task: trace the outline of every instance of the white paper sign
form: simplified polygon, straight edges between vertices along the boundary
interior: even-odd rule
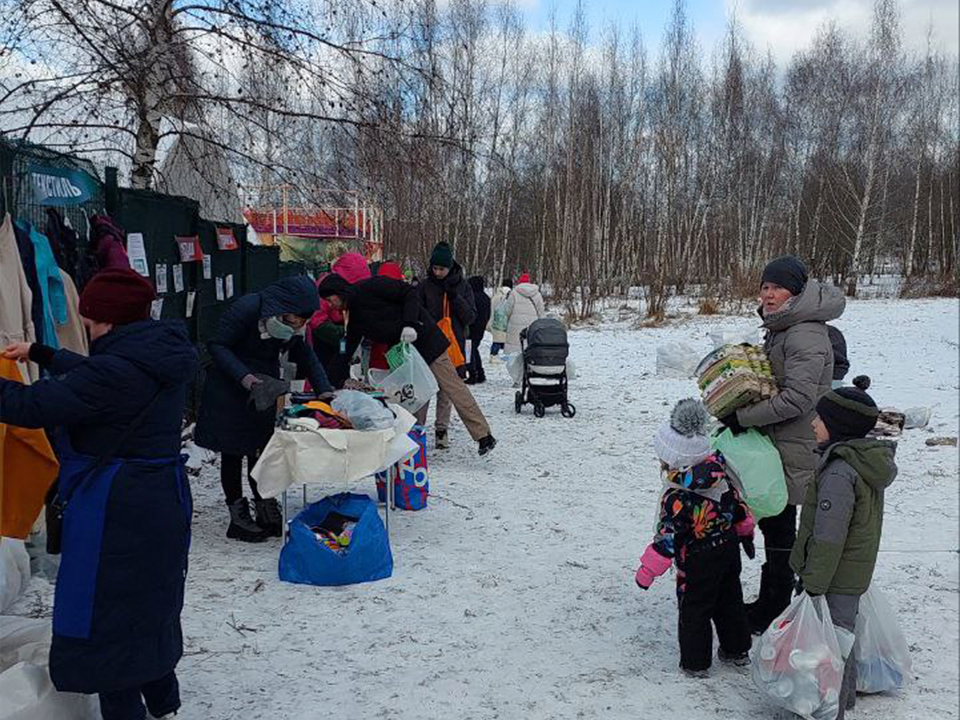
[[[152,319],[157,320],[161,319],[163,303],[164,302],[162,298],[158,298],[160,299],[153,300],[151,304],[151,315]]]
[[[224,287],[223,278],[217,277],[215,281],[216,291],[216,297],[217,301],[224,301]]]
[[[142,233],[131,233],[127,235],[127,252],[131,267],[134,270],[144,277],[149,277],[149,270],[143,237]]]
[[[233,274],[228,274],[225,279],[225,294],[228,299],[233,297],[234,293]]]
[[[207,280],[211,279],[212,275],[212,265],[211,256],[204,254],[202,259],[203,271],[203,278]]]
[[[175,264],[173,267],[173,278],[174,292],[177,293],[184,291],[183,264]]]
[[[194,309],[196,295],[196,291],[191,291],[187,293],[186,308],[186,318],[192,317]]]
[[[155,267],[155,272],[156,278],[155,285],[157,294],[165,294],[168,290],[168,282],[167,265],[164,263],[157,263]]]

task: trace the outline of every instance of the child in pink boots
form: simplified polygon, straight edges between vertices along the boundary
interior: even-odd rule
[[[746,666],[751,642],[740,582],[740,543],[744,545],[748,557],[753,557],[754,518],[734,486],[727,481],[723,457],[712,450],[705,432],[708,416],[700,401],[687,399],[679,402],[672,411],[670,421],[659,428],[653,443],[665,477],[656,537],[643,554],[635,578],[638,586],[645,590],[675,562],[676,566],[679,619],[680,668],[692,677],[705,677],[712,661],[712,622],[716,629],[719,641],[718,657],[722,662]]]

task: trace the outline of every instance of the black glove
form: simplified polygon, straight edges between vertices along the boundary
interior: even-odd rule
[[[283,380],[264,374],[257,373],[255,376],[258,381],[249,389],[250,397],[250,401],[258,412],[264,412],[276,406],[277,398],[290,391],[290,382]]]
[[[756,552],[754,540],[752,537],[742,537],[740,542],[747,557],[751,560],[755,559],[756,555]]]
[[[729,429],[733,435],[739,435],[747,430],[740,424],[735,411],[719,419],[720,422]]]

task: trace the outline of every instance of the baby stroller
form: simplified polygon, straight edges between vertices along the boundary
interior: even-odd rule
[[[545,317],[534,322],[520,334],[520,338],[523,361],[522,389],[517,392],[515,398],[515,411],[520,414],[524,404],[531,403],[534,407],[534,415],[539,418],[544,417],[546,407],[560,405],[563,417],[573,418],[576,412],[575,406],[568,402],[566,362],[569,350],[565,328],[559,320]]]

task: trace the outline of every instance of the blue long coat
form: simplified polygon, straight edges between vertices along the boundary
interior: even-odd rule
[[[56,443],[61,461],[60,492],[71,493],[64,515],[63,548],[56,588],[50,670],[54,685],[61,691],[93,693],[137,687],[173,671],[183,651],[180,618],[183,603],[192,510],[189,485],[179,458],[181,425],[187,388],[197,369],[197,355],[182,323],[147,320],[119,327],[92,343],[89,358],[64,350],[48,351],[44,364],[53,376],[29,386],[0,380],[0,422],[26,427],[60,428],[70,441]],[[155,396],[154,407],[115,454],[114,459],[84,480],[81,472],[116,443]]]
[[[222,316],[216,335],[207,345],[213,360],[205,378],[200,410],[194,436],[198,445],[212,450],[235,455],[250,455],[264,448],[273,433],[277,413],[272,408],[258,413],[250,402],[248,391],[240,384],[246,374],[262,373],[278,378],[280,371],[279,360],[281,352],[288,351],[290,359],[309,380],[315,391],[324,392],[331,390],[326,374],[312,347],[299,335],[286,343],[264,335],[260,326],[261,321],[269,317],[292,314],[309,317],[319,308],[319,299],[315,285],[306,275],[281,279],[260,292],[246,295],[238,299]]]

